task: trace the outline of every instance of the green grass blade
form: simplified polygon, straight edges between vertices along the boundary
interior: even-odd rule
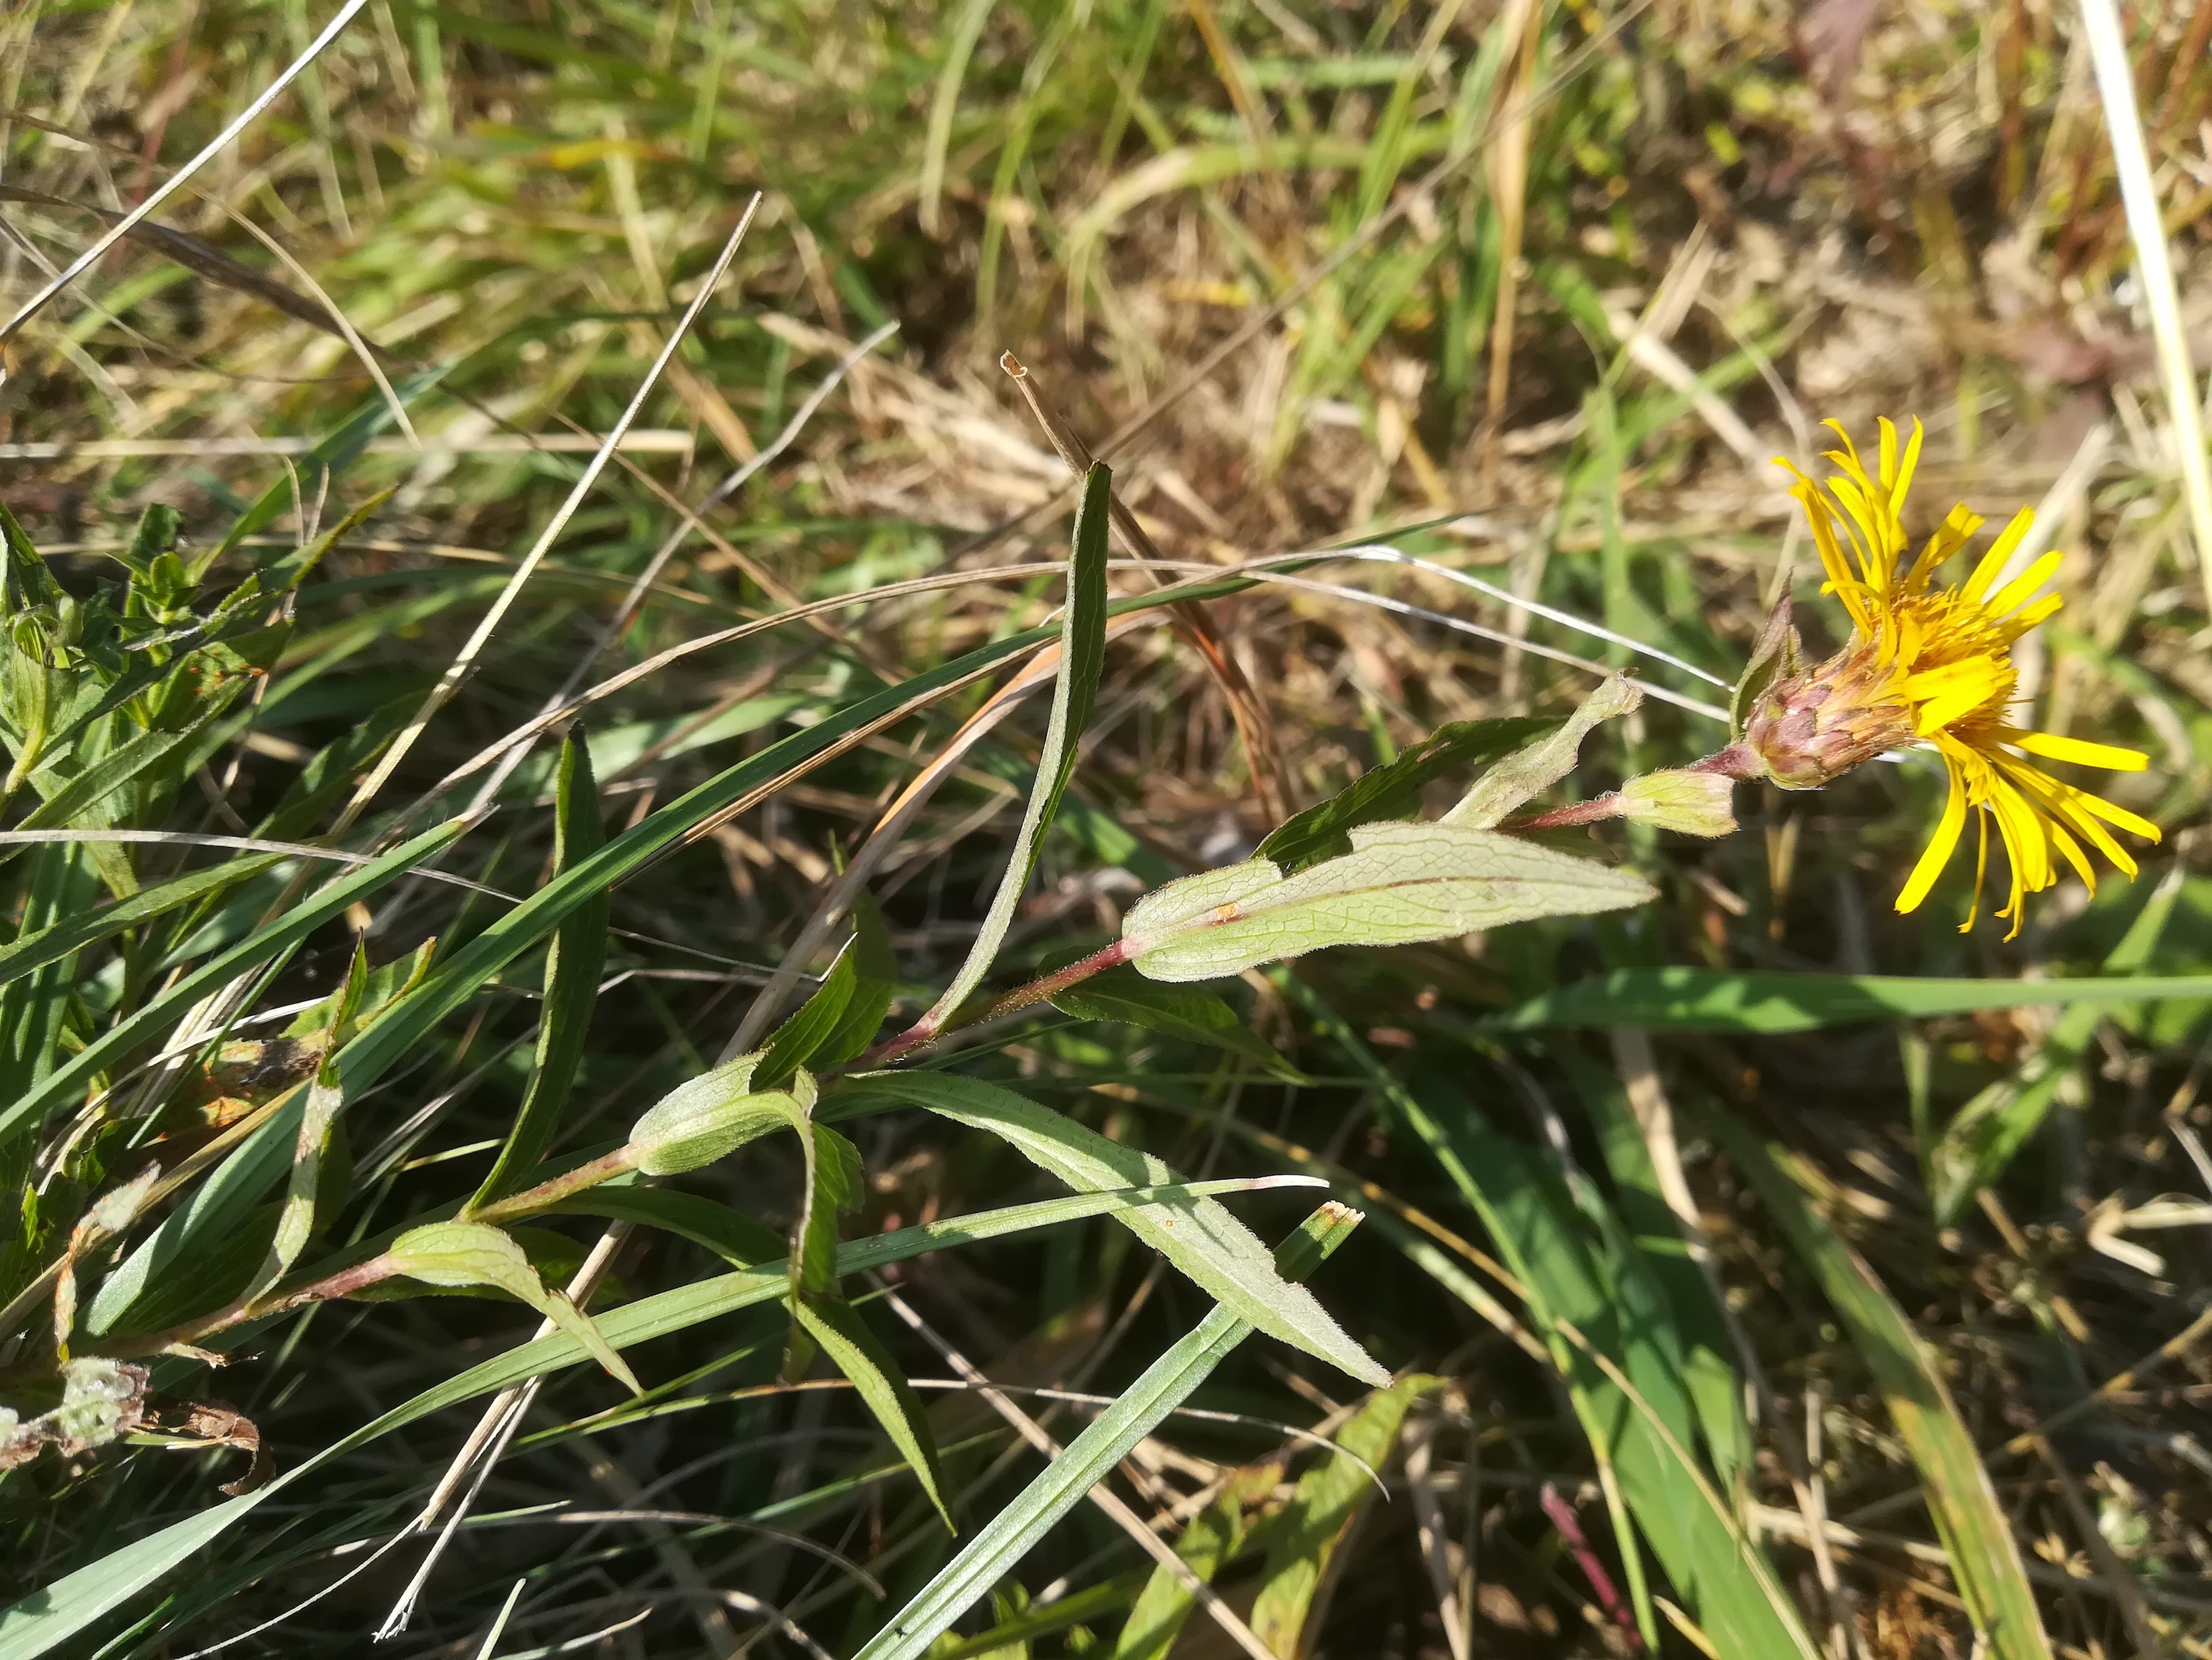
[[[1707,1120],[1820,1285],[1867,1365],[1920,1474],[1923,1493],[1978,1634],[1986,1635],[1994,1660],[2050,1660],[2052,1652],[2007,1517],[1943,1378],[1940,1365],[1865,1261],[1813,1207],[1793,1173],[1795,1160],[1787,1152],[1766,1146],[1722,1113]]]
[[[1315,1017],[1322,1031],[1364,1070],[1399,1119],[1426,1146],[1494,1240],[1520,1284],[1531,1325],[1544,1340],[1596,1456],[1609,1470],[1642,1535],[1697,1617],[1728,1655],[1814,1657],[1817,1653],[1770,1562],[1747,1534],[1694,1451],[1699,1426],[1672,1311],[1620,1225],[1591,1195],[1577,1204],[1563,1183],[1527,1148],[1496,1132],[1451,1085],[1438,1078],[1409,1087],[1389,1071],[1321,998],[1291,976],[1278,978]],[[1638,1588],[1635,1538],[1615,1516],[1640,1617],[1650,1620],[1649,1596]]]
[[[1956,1225],[1980,1189],[1993,1183],[2039,1128],[2066,1083],[2076,1074],[2081,1057],[2109,1009],[2093,1003],[2067,1006],[2045,1039],[2013,1077],[1999,1080],[1976,1096],[1952,1118],[1936,1143],[1923,1152],[1932,1207],[1939,1225]],[[2183,890],[2183,867],[2178,866],[2153,891],[2102,965],[2106,978],[2117,980],[2142,968],[2154,952]]]
[[[1351,1339],[1309,1291],[1282,1278],[1265,1245],[1224,1207],[1200,1200],[1173,1217],[1130,1210],[1118,1219],[1237,1317],[1375,1387],[1387,1383],[1389,1376]],[[863,1075],[839,1085],[832,1098],[841,1105],[908,1105],[926,1109],[967,1127],[995,1134],[1037,1165],[1079,1192],[1179,1180],[1170,1167],[1152,1155],[1108,1140],[1053,1110],[990,1084],[948,1073],[886,1072]]]
[[[582,1344],[562,1332],[523,1344],[456,1375],[397,1407],[258,1490],[168,1526],[58,1579],[0,1613],[0,1660],[31,1660],[65,1641],[217,1539],[267,1499],[333,1460],[446,1408],[493,1394],[591,1358]],[[1012,1207],[879,1234],[839,1248],[839,1274],[861,1273],[952,1244],[984,1242],[1145,1205],[1181,1205],[1195,1197],[1267,1185],[1264,1177],[1119,1189]],[[789,1283],[784,1263],[770,1262],[641,1299],[595,1318],[600,1335],[617,1351],[782,1298]]]
[[[2079,1005],[2103,1009],[2156,1000],[2212,1000],[2212,975],[2026,981],[1720,970],[1686,967],[1615,970],[1544,994],[1483,1023],[1486,1031],[1569,1027],[1775,1034],[1900,1018],[1923,1018],[2001,1008]]]
[[[1189,1395],[1254,1328],[1218,1307],[1193,1331],[1170,1348],[1080,1433],[1015,1500],[975,1537],[889,1624],[858,1651],[854,1660],[921,1660],[943,1633],[1010,1569],[1154,1427]],[[1358,1213],[1332,1201],[1314,1213],[1277,1255],[1285,1278],[1301,1277],[1340,1244],[1359,1218]]]
[[[183,731],[145,731],[138,733],[62,783],[15,827],[26,830],[46,829],[69,824],[131,782],[194,735],[195,727]],[[14,849],[0,848],[0,860],[4,860]],[[34,775],[33,784],[41,784],[49,775]]]
[[[478,1207],[526,1184],[527,1176],[550,1143],[583,1061],[605,957],[610,906],[605,889],[586,898],[556,929],[547,959],[544,993],[534,1069],[514,1122],[469,1208]],[[553,870],[562,872],[598,850],[604,840],[596,785],[586,743],[573,727],[562,744],[557,769]]]
[[[434,827],[313,895],[269,926],[152,997],[0,1112],[0,1142],[35,1125],[48,1110],[82,1091],[93,1078],[153,1037],[208,991],[258,967],[301,940],[321,926],[453,843],[467,827],[456,821]]]
[[[1349,1456],[1333,1456],[1300,1477],[1288,1507],[1255,1532],[1251,1543],[1266,1548],[1261,1582],[1249,1621],[1255,1635],[1279,1654],[1293,1655],[1309,1651],[1303,1639],[1333,1558],[1358,1513],[1378,1492],[1372,1473],[1385,1466],[1407,1409],[1417,1399],[1449,1382],[1443,1377],[1415,1373],[1371,1395],[1334,1438]]]
[[[1110,1660],[1164,1660],[1199,1601],[1190,1585],[1163,1564],[1146,1577],[1111,1652]],[[1233,1480],[1229,1489],[1188,1521],[1176,1544],[1176,1556],[1201,1582],[1211,1584],[1222,1566],[1237,1551],[1243,1532],[1244,1497]],[[1271,1478],[1280,1475],[1280,1465],[1262,1466]]]
[[[233,860],[146,888],[130,897],[34,931],[0,949],[0,985],[154,918],[186,906],[266,871],[282,861],[282,855],[256,855]]]
[[[955,1013],[986,975],[1012,922],[1077,760],[1079,742],[1093,707],[1103,660],[1110,471],[1101,464],[1089,471],[1076,522],[1060,636],[1060,657],[1048,728],[1032,789],[1006,871],[964,963],[921,1024],[933,1031]]]

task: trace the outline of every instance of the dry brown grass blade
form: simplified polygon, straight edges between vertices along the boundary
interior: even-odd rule
[[[196,236],[149,219],[125,224],[125,216],[101,207],[15,185],[0,183],[0,201],[80,212],[112,228],[123,224],[123,238],[141,243],[212,282],[246,294],[318,330],[335,334],[343,333],[332,314],[318,303],[228,256]],[[28,121],[43,130],[56,132],[79,143],[96,142],[46,121]],[[8,119],[29,120],[20,112],[10,111]]]
[[[1178,633],[1194,644],[1226,698],[1245,753],[1263,813],[1269,825],[1281,823],[1289,812],[1286,782],[1268,711],[1204,609],[1194,603],[1170,607]],[[1087,446],[1044,398],[1033,374],[1010,350],[1000,356],[1000,368],[1015,381],[1037,422],[1075,478],[1085,476],[1096,460]],[[1162,554],[1119,496],[1109,496],[1109,519],[1127,547],[1139,560],[1161,563]]]
[[[1331,276],[1360,257],[1385,234],[1434,199],[1435,192],[1455,175],[1483,158],[1508,119],[1534,113],[1606,53],[1656,0],[1631,0],[1562,61],[1547,84],[1507,103],[1472,145],[1447,157],[1397,192],[1392,204],[1368,218],[1330,252],[1202,355],[1169,386],[1120,423],[1098,447],[1098,457],[1111,463],[1123,446],[1207,382],[1222,365],[1273,328],[1299,302]],[[955,552],[955,558],[972,554],[1030,527],[1056,510],[1074,487],[1072,482],[1056,496],[975,537]]]
[[[622,436],[634,423],[660,374],[720,284],[763,199],[756,192],[684,314],[670,331],[659,356],[649,368],[617,424],[501,592],[407,725],[386,749],[354,792],[331,832],[333,837],[342,834],[363,812],[424,730],[473,671],[496,627],[596,483]]]
[[[2153,328],[2174,446],[2196,546],[2196,558],[2209,611],[2212,610],[2212,462],[2208,462],[2203,421],[2203,396],[2183,319],[2158,192],[2145,145],[2124,34],[2112,0],[2080,0],[2081,17],[2106,115],[2106,123],[2144,300]]]
[[[1515,64],[1511,96],[1497,139],[1486,150],[1491,198],[1498,216],[1500,242],[1498,283],[1492,331],[1486,393],[1486,433],[1484,454],[1485,482],[1494,483],[1509,392],[1528,174],[1532,98],[1541,30],[1534,0],[1514,0],[1504,25],[1513,43],[1508,52]]]
[[[27,300],[0,329],[0,344],[13,338],[27,322],[100,260],[112,248],[216,156],[222,152],[264,112],[349,25],[367,3],[367,0],[346,0],[338,11],[289,65],[267,84],[191,159],[110,227],[107,231]]]

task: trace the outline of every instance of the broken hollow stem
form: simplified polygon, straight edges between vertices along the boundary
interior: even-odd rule
[[[1009,992],[969,1018],[957,1016],[934,1024],[927,1016],[906,1031],[874,1048],[854,1064],[860,1069],[888,1065],[951,1032],[1046,1002],[1069,987],[1130,959],[1133,942],[1124,938],[1074,963]]]

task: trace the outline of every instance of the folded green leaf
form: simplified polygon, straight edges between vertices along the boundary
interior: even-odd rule
[[[1033,787],[1009,862],[967,958],[924,1021],[935,1027],[953,1015],[985,976],[1006,935],[1076,763],[1079,740],[1091,714],[1103,665],[1107,606],[1106,573],[1111,483],[1109,469],[1100,464],[1088,471],[1073,533],[1060,640],[1060,660],[1047,733]]]
[[[1355,852],[1285,879],[1261,859],[1172,885],[1139,902],[1125,918],[1123,933],[1130,961],[1148,978],[1177,982],[1220,977],[1255,965],[1340,945],[1382,946],[1432,940],[1534,918],[1601,912],[1645,903],[1656,891],[1639,876],[1513,837],[1452,824],[1369,824],[1350,832]]]
[[[604,891],[574,911],[556,931],[548,952],[543,1004],[533,1070],[521,1105],[489,1173],[469,1205],[478,1207],[530,1183],[528,1175],[551,1141],[582,1063],[605,958],[610,901]],[[561,745],[556,775],[553,872],[562,873],[599,849],[605,841],[596,784],[581,727],[572,727]]]
[[[635,1121],[628,1142],[634,1167],[648,1177],[677,1174],[715,1163],[744,1144],[778,1129],[799,1128],[814,1098],[812,1080],[802,1073],[792,1091],[754,1092],[750,1083],[762,1057],[757,1054],[742,1056],[680,1085]]]
[[[803,1377],[814,1356],[812,1327],[804,1316],[809,1298],[834,1299],[836,1295],[837,1216],[859,1201],[863,1176],[858,1149],[838,1132],[814,1123],[811,1110],[814,1098],[811,1079],[803,1072],[799,1078],[806,1085],[805,1107],[793,1120],[805,1157],[805,1183],[801,1210],[793,1228],[789,1303],[793,1317],[782,1369],[784,1378],[793,1383]]]
[[[539,1312],[581,1345],[607,1371],[638,1395],[644,1392],[634,1373],[588,1316],[564,1294],[544,1285],[520,1246],[501,1230],[478,1224],[448,1221],[414,1229],[396,1239],[386,1254],[397,1273],[435,1286],[489,1286],[507,1292]]]
[[[1391,761],[1372,769],[1336,796],[1295,815],[1261,842],[1255,855],[1272,860],[1285,876],[1352,851],[1349,830],[1368,823],[1412,818],[1419,812],[1422,787],[1450,769],[1488,762],[1560,723],[1555,721],[1524,716],[1449,723]]]
[[[881,913],[869,897],[861,893],[853,904],[854,933],[813,995],[772,1036],[762,1056],[757,1079],[759,1088],[777,1088],[802,1065],[822,1070],[842,1064],[863,1052],[873,1039],[890,1005],[896,988],[896,968]]]
[[[1245,1026],[1231,1006],[1211,993],[1150,981],[1125,965],[1098,974],[1057,993],[1050,999],[1055,1007],[1073,1018],[1129,1024],[1170,1037],[1205,1043],[1252,1059],[1285,1082],[1303,1083],[1305,1078],[1281,1053]]]
[[[889,1353],[857,1310],[833,1292],[806,1292],[798,1298],[794,1312],[810,1336],[850,1382],[911,1469],[950,1531],[958,1530],[942,1493],[943,1473],[927,1411]]]
[[[1349,1337],[1310,1292],[1283,1279],[1265,1244],[1224,1206],[1205,1199],[1161,1208],[1120,1212],[1115,1219],[1241,1319],[1371,1385],[1388,1381],[1388,1374]],[[1036,1164],[1080,1192],[1180,1181],[1176,1173],[1154,1156],[1108,1140],[1051,1109],[993,1085],[946,1073],[889,1071],[846,1079],[831,1098],[839,1108],[909,1104],[998,1136]]]
[[[1618,673],[1598,685],[1557,731],[1531,744],[1486,773],[1459,803],[1443,816],[1443,823],[1480,829],[1492,828],[1540,792],[1558,782],[1576,765],[1581,742],[1591,729],[1604,721],[1632,711],[1641,702],[1641,690]]]

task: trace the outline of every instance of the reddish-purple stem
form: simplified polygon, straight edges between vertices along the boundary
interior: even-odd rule
[[[1738,742],[1690,764],[1685,770],[1696,773],[1717,773],[1739,781],[1753,781],[1766,776],[1766,770],[1749,745]]]
[[[1048,1000],[1072,985],[1128,960],[1133,943],[1124,938],[1069,965],[1006,994],[972,1019],[933,1024],[926,1017],[908,1030],[876,1047],[854,1064],[860,1069],[887,1065],[926,1045],[948,1031],[1016,1012]]]
[[[1640,1656],[1646,1651],[1633,1616],[1620,1596],[1604,1566],[1590,1546],[1572,1509],[1564,1501],[1553,1483],[1547,1481],[1540,1490],[1540,1503],[1590,1584],[1601,1608],[1623,1632],[1631,1652]]]
[[[1510,832],[1549,830],[1591,824],[1620,817],[1623,810],[1622,798],[1615,792],[1580,803],[1524,815],[1503,822],[1498,829]]]

